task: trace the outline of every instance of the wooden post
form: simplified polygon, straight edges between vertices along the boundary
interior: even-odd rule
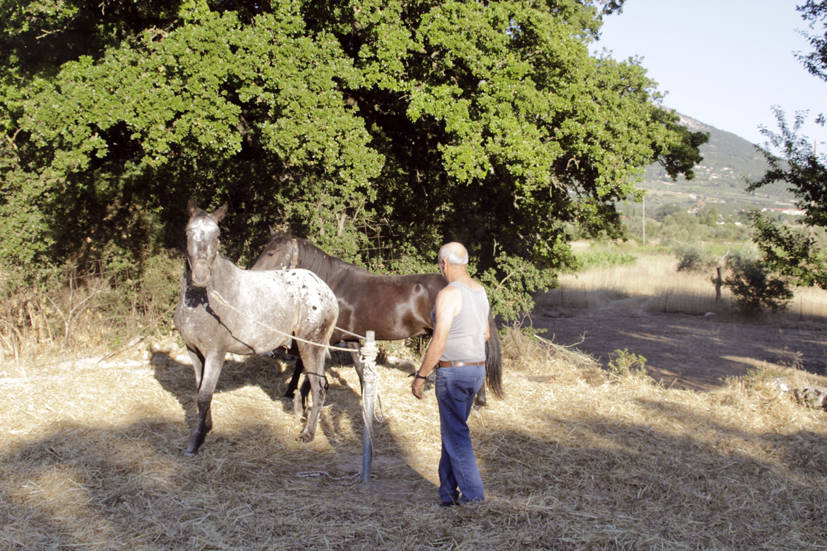
[[[375,342],[374,331],[367,331],[365,344],[361,348],[361,360],[364,368],[363,373],[362,403],[364,432],[363,437],[362,483],[370,482],[373,448],[373,422],[375,410],[376,370],[376,359],[379,352]]]
[[[717,275],[715,280],[716,288],[716,302],[721,300],[721,292],[723,281],[722,275],[725,264],[725,259],[731,250],[728,250],[716,263],[716,269]]]

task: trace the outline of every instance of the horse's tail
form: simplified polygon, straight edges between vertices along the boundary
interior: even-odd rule
[[[502,363],[501,342],[493,316],[489,314],[489,326],[490,334],[489,338],[486,342],[486,382],[489,389],[499,398],[504,398],[504,391],[502,385]]]

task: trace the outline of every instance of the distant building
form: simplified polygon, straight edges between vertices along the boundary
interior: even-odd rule
[[[690,214],[696,215],[705,207],[705,203],[703,200],[699,200],[696,205],[688,209],[687,212]],[[696,197],[692,196],[690,196],[694,199]]]
[[[778,214],[783,214],[795,216],[802,216],[805,214],[805,210],[790,208],[762,208],[760,212],[766,212]]]

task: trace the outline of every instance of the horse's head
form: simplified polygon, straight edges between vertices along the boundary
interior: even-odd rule
[[[186,229],[187,239],[187,256],[191,268],[193,284],[198,287],[206,287],[210,281],[212,268],[218,255],[220,230],[218,224],[223,218],[228,210],[226,203],[211,214],[199,208],[193,198],[188,201],[188,211],[190,215],[190,219]]]
[[[251,269],[256,270],[267,270],[295,268],[297,263],[297,257],[298,253],[296,241],[289,232],[277,232],[270,231],[271,238],[259,258]]]

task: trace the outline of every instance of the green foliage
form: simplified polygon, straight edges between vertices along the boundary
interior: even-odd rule
[[[659,94],[639,63],[588,54],[604,15],[620,9],[622,2],[580,1],[474,3],[445,0],[423,3],[365,0],[329,4],[280,0],[255,4],[198,0],[106,4],[20,1],[9,5],[9,17],[0,23],[0,126],[5,136],[0,149],[0,213],[6,222],[0,230],[0,260],[29,268],[103,256],[138,268],[154,250],[182,246],[186,199],[194,196],[205,209],[231,203],[221,238],[225,254],[242,263],[250,263],[267,239],[267,226],[288,227],[344,259],[385,270],[416,269],[443,243],[452,239],[465,243],[481,268],[506,289],[517,281],[525,293],[546,276],[508,276],[517,264],[552,270],[571,265],[565,224],[574,224],[587,234],[621,235],[617,201],[639,195],[635,183],[646,165],[656,159],[673,175],[691,174],[705,136],[678,126],[678,116],[658,106]],[[507,312],[525,307],[505,298]]]
[[[633,254],[612,250],[598,251],[589,251],[579,252],[575,254],[578,265],[578,271],[586,271],[595,268],[604,268],[618,266],[628,266],[636,263],[637,257]]]
[[[536,291],[549,289],[556,284],[556,276],[550,270],[539,270],[531,262],[515,257],[509,257],[505,254],[501,254],[497,259],[499,272],[491,268],[478,275],[479,281],[485,285],[491,306],[492,314],[500,317],[505,321],[519,321],[525,313],[530,312],[535,305],[531,294]]]
[[[798,135],[806,117],[806,113],[802,112],[797,113],[792,127],[788,126],[783,110],[776,108],[774,110],[779,127],[779,134],[774,133],[765,128],[760,131],[769,139],[762,151],[770,167],[760,180],[751,181],[747,191],[752,191],[776,181],[786,182],[798,200],[796,204],[798,208],[805,210],[803,224],[827,227],[827,166],[824,155],[817,155],[813,145],[807,137]],[[776,156],[772,151],[780,151],[781,157]]]
[[[718,223],[720,217],[718,212],[715,207],[710,207],[702,210],[698,215],[701,223],[706,225],[714,229]]]
[[[715,259],[707,249],[706,245],[702,242],[693,241],[695,242],[674,244],[672,251],[676,256],[678,260],[677,271],[706,272],[715,265]]]
[[[798,59],[802,62],[807,70],[813,75],[827,81],[827,33],[822,34],[804,34],[814,51],[806,54],[797,54]],[[802,14],[802,18],[809,23],[810,28],[813,28],[820,23],[823,25],[827,16],[827,2],[823,1],[807,0],[803,5],[799,5],[795,8]]]
[[[743,313],[754,313],[764,308],[769,308],[773,311],[784,310],[794,295],[787,280],[776,278],[764,263],[758,260],[736,253],[729,257],[727,262],[731,272],[723,281],[724,285],[730,289],[734,296],[734,303]]]
[[[654,144],[655,160],[661,164],[671,178],[675,179],[682,173],[689,181],[695,178],[694,165],[700,163],[703,159],[700,154],[699,147],[709,141],[710,133],[692,132],[679,123],[679,117],[673,113],[662,110],[654,110],[653,117],[672,133],[672,139],[667,145]]]
[[[773,221],[756,212],[752,216],[752,221],[755,232],[754,242],[760,251],[765,265],[774,272],[788,279],[794,284],[800,286],[810,286],[817,285],[822,288],[827,288],[827,268],[824,263],[827,259],[827,254],[824,249],[820,248],[807,232],[802,229],[796,230]]]
[[[737,242],[750,241],[752,234],[746,217],[730,218],[723,224],[712,224],[709,215],[717,216],[711,208],[700,216],[691,215],[683,208],[676,205],[664,205],[655,211],[655,219],[647,218],[645,222],[647,243],[658,241],[671,248],[678,247],[685,243],[698,242]],[[623,222],[625,235],[640,242],[643,237],[643,221],[640,215],[640,209],[628,206],[624,209],[627,213]]]
[[[686,209],[676,204],[664,204],[657,208],[654,214],[654,218],[657,220],[663,220],[667,217],[675,214],[685,212]]]
[[[798,199],[796,205],[806,212],[802,223],[823,228],[827,226],[827,164],[824,156],[818,156],[808,138],[799,136],[799,131],[805,119],[805,113],[797,113],[793,127],[788,127],[783,111],[775,109],[780,131],[778,135],[762,128],[762,133],[770,139],[762,151],[771,167],[761,179],[751,182],[749,189],[756,189],[776,181],[785,181]],[[805,286],[817,285],[822,288],[827,288],[827,271],[824,266],[826,253],[810,236],[781,225],[757,213],[753,213],[751,219],[754,230],[754,240],[760,251],[767,267],[798,285]],[[773,155],[772,150],[780,151],[783,158]]]
[[[620,378],[625,377],[642,377],[646,376],[645,364],[648,360],[644,357],[630,352],[625,349],[618,349],[613,352],[614,358],[611,358],[607,366],[610,372],[615,376]]]
[[[769,168],[762,178],[750,182],[748,190],[752,191],[779,182],[785,182],[797,199],[797,207],[805,211],[804,224],[821,228],[827,227],[827,156],[817,154],[815,144],[807,137],[799,134],[807,115],[806,111],[796,113],[792,126],[788,125],[784,112],[777,106],[774,110],[779,129],[777,134],[763,127],[761,131],[768,141],[760,150],[769,164]],[[825,252],[809,236],[805,237],[771,222],[755,214],[753,220],[756,241],[768,267],[799,285],[816,285],[827,289],[827,274],[824,267]],[[810,53],[796,55],[808,71],[823,80],[827,79],[827,2],[810,0],[797,8],[812,30],[821,27],[815,34],[805,34],[814,50]],[[823,125],[825,121],[823,113],[815,121]]]

